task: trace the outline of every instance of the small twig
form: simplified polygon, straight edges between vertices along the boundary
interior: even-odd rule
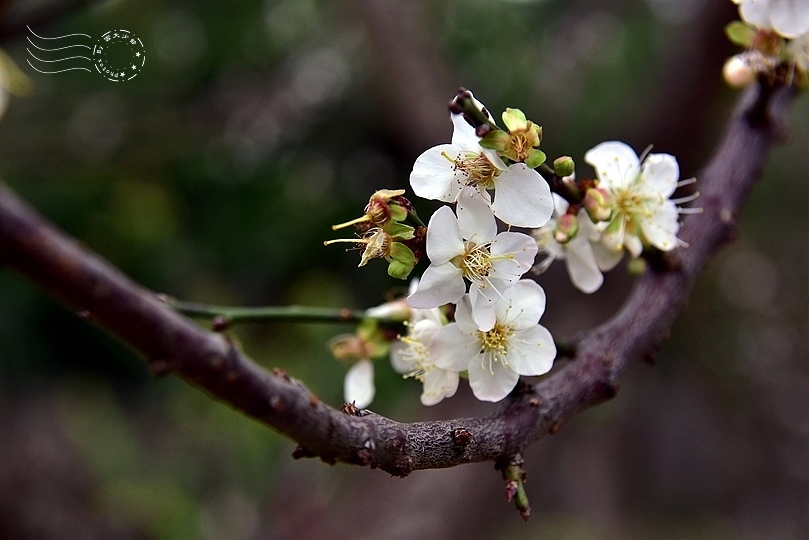
[[[505,483],[506,498],[508,502],[514,502],[517,509],[524,520],[528,521],[531,513],[531,509],[525,487],[526,479],[527,481],[526,473],[523,467],[524,461],[522,455],[518,454],[501,463],[498,461],[497,468],[501,470]]]
[[[292,321],[297,322],[330,323],[356,323],[369,318],[363,311],[344,308],[336,308],[301,306],[294,305],[286,306],[239,307],[214,305],[181,301],[168,297],[160,296],[168,305],[179,312],[192,318],[218,320],[229,326],[234,324],[273,321],[278,322]],[[395,322],[385,319],[378,319],[384,322]]]

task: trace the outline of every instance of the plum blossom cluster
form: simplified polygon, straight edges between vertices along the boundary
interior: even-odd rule
[[[809,87],[809,0],[733,0],[739,7],[739,13],[742,20],[731,23],[726,27],[726,32],[731,41],[740,46],[745,47],[745,51],[728,59],[723,70],[724,77],[729,84],[736,87],[744,87],[761,75],[771,80],[781,78],[790,83],[794,82],[800,87],[805,88]]]
[[[645,153],[639,158],[633,149],[622,142],[612,141],[599,144],[585,154],[584,160],[596,170],[597,179],[576,183],[572,175],[562,178],[560,184],[567,199],[554,192],[555,211],[550,223],[532,232],[544,257],[535,268],[541,273],[555,260],[565,260],[571,282],[581,291],[592,294],[603,285],[603,272],[613,269],[627,252],[634,260],[641,256],[644,248],[652,247],[665,252],[685,244],[677,237],[680,214],[692,213],[701,211],[678,206],[698,198],[698,192],[676,199],[671,198],[676,189],[694,183],[695,179],[679,180],[679,167],[675,158],[668,154]]]
[[[455,394],[462,378],[468,378],[472,393],[482,401],[499,402],[515,388],[520,376],[541,376],[551,370],[557,350],[550,332],[539,323],[547,302],[543,287],[525,275],[531,270],[540,274],[555,260],[565,260],[572,283],[585,294],[597,291],[603,283],[603,272],[615,267],[625,254],[637,259],[647,247],[667,252],[683,244],[677,237],[680,214],[689,212],[677,206],[696,197],[671,198],[676,189],[694,180],[679,181],[679,166],[672,155],[645,153],[640,157],[626,144],[614,141],[599,144],[585,154],[584,161],[593,167],[597,178],[576,180],[572,158],[558,158],[550,168],[541,149],[542,129],[517,109],[506,109],[502,115],[503,129],[470,92],[462,88],[450,105],[453,133],[451,142],[428,149],[416,159],[409,181],[416,196],[449,203],[435,211],[425,228],[402,191],[381,190],[372,197],[362,217],[337,227],[357,225],[358,237],[346,240],[363,249],[360,265],[375,257],[389,261],[389,275],[402,278],[425,256],[430,262],[419,280],[413,279],[407,296],[369,310],[357,333],[337,337],[331,344],[335,356],[351,363],[345,382],[346,400],[364,408],[374,399],[373,359],[389,355],[394,370],[423,384],[421,403],[431,406]],[[394,336],[382,321],[401,323]],[[406,256],[393,254],[396,243],[407,249]],[[377,235],[385,239],[377,245],[374,240]]]

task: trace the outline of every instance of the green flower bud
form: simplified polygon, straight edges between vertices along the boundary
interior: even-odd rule
[[[398,242],[394,242],[390,249],[388,273],[390,276],[399,279],[406,279],[414,267],[417,261],[415,256],[409,248],[403,244]]]
[[[643,275],[646,271],[648,264],[645,259],[641,258],[632,258],[627,263],[627,270],[630,275],[637,276]]]
[[[575,214],[565,214],[558,219],[556,227],[554,231],[554,238],[558,243],[563,244],[568,242],[575,237],[579,230],[578,220]]]
[[[608,191],[602,188],[591,188],[586,191],[582,204],[593,222],[608,221],[612,218],[614,200]]]
[[[556,175],[562,178],[570,176],[574,173],[575,167],[574,161],[571,157],[567,156],[562,156],[553,161],[553,165],[554,171]]]

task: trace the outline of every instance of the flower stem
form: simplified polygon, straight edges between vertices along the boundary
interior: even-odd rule
[[[211,319],[215,330],[223,330],[229,326],[240,323],[273,321],[286,322],[341,323],[356,323],[369,318],[362,310],[353,310],[345,308],[335,308],[300,306],[293,305],[285,306],[243,307],[221,306],[179,301],[172,298],[162,298],[165,302],[177,311],[192,318]]]

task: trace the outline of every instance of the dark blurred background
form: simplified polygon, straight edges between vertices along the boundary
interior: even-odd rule
[[[184,299],[210,303],[256,305],[297,303],[364,308],[380,303],[397,282],[387,277],[382,262],[357,269],[358,253],[321,245],[334,235],[329,225],[358,216],[372,191],[381,188],[405,188],[415,156],[451,135],[446,103],[463,84],[494,111],[517,106],[544,127],[543,149],[552,157],[567,153],[580,161],[579,175],[591,175],[580,156],[598,142],[614,139],[678,156],[683,178],[694,176],[715,145],[737,94],[721,83],[721,65],[733,52],[722,29],[737,13],[731,1],[667,0],[538,1],[432,0],[418,3],[399,0],[82,1],[5,2],[0,44],[33,80],[36,89],[28,99],[14,99],[0,125],[0,176],[41,212],[149,288]],[[369,469],[292,460],[293,443],[172,377],[155,381],[138,355],[59,305],[14,273],[0,270],[0,535],[4,538],[554,538],[809,538],[809,317],[809,220],[807,216],[809,101],[803,96],[792,110],[790,138],[777,150],[743,213],[739,239],[710,266],[653,366],[639,362],[629,369],[618,398],[575,419],[527,451],[532,520],[526,525],[504,498],[502,481],[490,463],[417,473],[400,480]],[[126,28],[142,38],[148,58],[141,74],[120,84],[83,71],[44,75],[28,67],[24,26],[28,22],[43,37]],[[344,367],[330,357],[325,342],[350,326],[266,324],[235,328],[232,333],[252,357],[267,367],[282,367],[335,407],[341,403]],[[594,326],[617,310],[632,281],[620,267],[608,275],[604,289],[588,297],[570,287],[562,265],[540,277],[550,299],[543,322],[559,337]],[[428,410],[418,403],[419,384],[401,379],[379,360],[374,410],[400,420],[447,418],[489,412],[493,406],[476,402],[464,384],[456,397]],[[423,217],[436,207],[418,200]]]

